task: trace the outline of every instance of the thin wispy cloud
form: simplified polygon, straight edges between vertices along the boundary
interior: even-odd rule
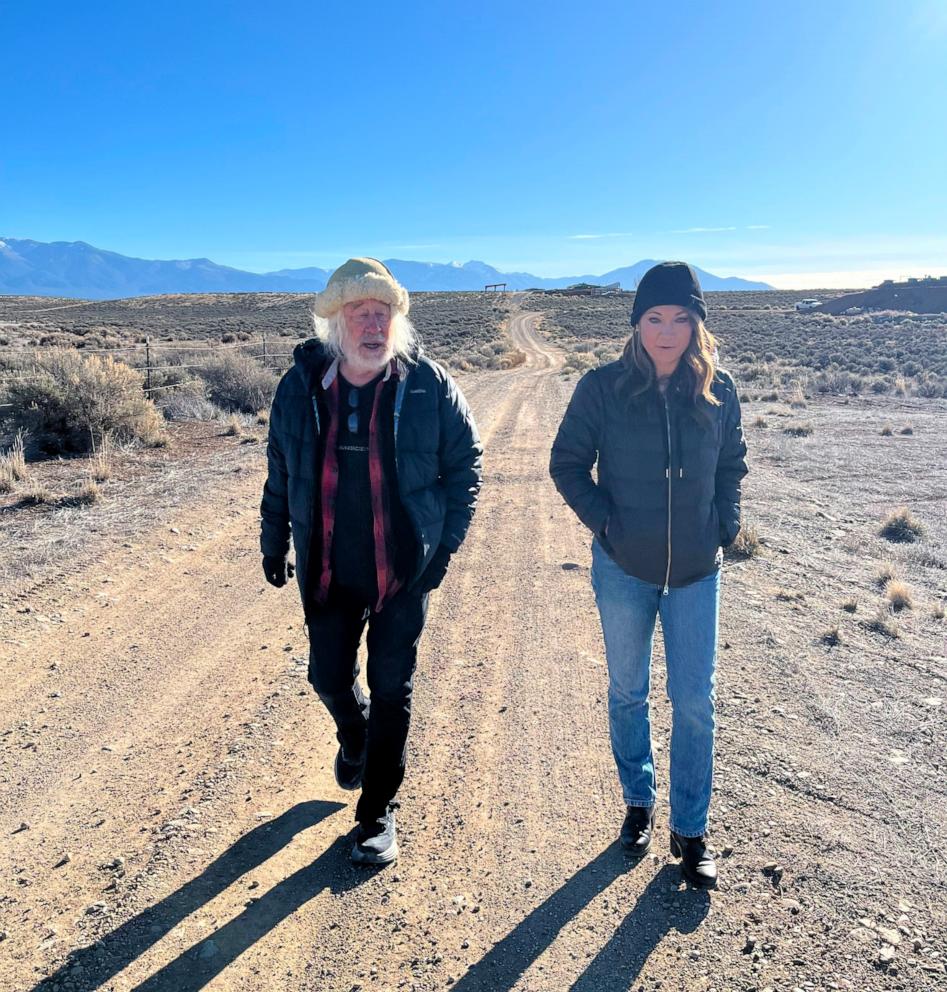
[[[579,234],[569,235],[568,240],[592,240],[612,238],[621,238],[634,236],[632,232],[615,232],[613,233]]]
[[[747,225],[746,230],[770,230],[770,225]]]
[[[736,226],[722,226],[720,227],[693,227],[685,229],[673,230],[669,233],[678,234],[707,233],[714,233],[734,231],[738,229]]]

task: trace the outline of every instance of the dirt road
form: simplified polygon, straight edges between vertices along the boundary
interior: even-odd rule
[[[943,979],[944,928],[943,767],[937,763],[943,712],[917,700],[943,696],[943,667],[933,658],[900,668],[894,715],[869,711],[870,670],[894,663],[883,650],[845,664],[812,646],[811,622],[768,621],[773,583],[792,573],[791,521],[760,516],[775,537],[762,581],[754,563],[727,567],[723,605],[719,757],[712,836],[721,856],[722,889],[712,895],[687,889],[667,854],[666,809],[661,807],[654,856],[633,868],[613,844],[623,811],[608,744],[603,649],[588,578],[588,536],[563,505],[547,477],[548,448],[574,383],[560,377],[561,355],[536,333],[536,315],[515,317],[509,333],[527,361],[510,372],[477,374],[462,381],[486,444],[486,480],[474,526],[432,608],[422,647],[407,775],[399,814],[402,860],[381,872],[351,866],[352,804],[332,781],[333,730],[305,679],[307,645],[295,589],[275,591],[263,583],[256,548],[262,467],[177,513],[170,528],[144,535],[55,587],[43,587],[1,612],[0,759],[0,988],[154,990],[584,989],[936,988]],[[668,718],[660,659],[655,670],[657,758],[665,797]],[[881,716],[911,730],[910,763],[890,764]],[[795,499],[819,493],[820,481],[796,480]],[[758,492],[776,486],[778,468],[764,468]],[[877,959],[884,946],[895,948],[890,965]]]

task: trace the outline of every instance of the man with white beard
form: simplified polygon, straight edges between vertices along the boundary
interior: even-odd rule
[[[358,863],[385,864],[398,857],[394,800],[403,779],[417,647],[425,621],[429,594],[442,583],[451,557],[466,536],[480,487],[482,448],[470,410],[455,382],[441,366],[423,356],[408,318],[409,296],[383,263],[371,258],[354,258],[335,271],[315,303],[316,337],[296,347],[293,366],[279,383],[270,414],[267,475],[261,507],[261,545],[265,578],[279,588],[295,573],[288,559],[291,540],[310,641],[309,680],[334,720],[339,744],[333,771],[341,789],[362,791],[355,810],[357,829],[351,858]],[[357,648],[366,626],[368,700],[358,683]]]

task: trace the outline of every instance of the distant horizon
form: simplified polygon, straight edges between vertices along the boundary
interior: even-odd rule
[[[776,274],[754,273],[752,277],[737,271],[723,271],[717,268],[712,273],[722,278],[737,278],[770,283],[774,290],[800,291],[811,290],[851,290],[874,288],[889,279],[895,282],[905,282],[912,278],[938,277],[947,276],[947,266],[935,267],[894,275],[887,269],[834,273],[815,273],[814,278],[820,279],[835,275],[850,277],[852,281],[832,283],[795,282],[801,274]],[[475,261],[484,262],[503,272],[527,272],[540,278],[559,279],[573,275],[601,275],[587,267],[574,273],[536,271],[526,266],[502,266],[485,259],[467,259],[466,262]],[[245,268],[244,271],[260,275],[287,269],[308,267],[302,266],[281,266],[277,269],[271,270]],[[641,259],[631,259],[607,267],[602,271],[607,272],[635,264]],[[707,272],[711,267],[691,258],[683,260]],[[400,258],[399,261],[409,261],[421,263],[439,261],[434,259],[416,259]],[[449,264],[454,261],[461,265],[467,263],[457,260],[451,260],[437,264]],[[332,271],[336,266],[317,266]],[[230,263],[218,262],[224,266]],[[338,265],[346,260],[341,258]],[[621,287],[628,290],[633,287]]]
[[[683,260],[720,278],[735,278],[770,283],[774,290],[805,291],[853,290],[871,288],[889,279],[899,283],[914,278],[947,276],[947,266],[918,266],[906,270],[893,267],[827,272],[778,273],[752,272],[715,267],[692,257]],[[257,275],[266,275],[285,270],[295,270],[313,267],[331,271],[351,256],[338,256],[335,262],[328,261],[323,252],[266,253],[267,258],[279,259],[285,264],[274,264],[270,267],[254,266],[223,256],[201,253],[160,258],[149,254],[131,255],[116,248],[95,243],[86,238],[58,238],[43,242],[39,238],[3,233],[0,240],[23,240],[44,243],[83,243],[100,250],[149,261],[191,261],[202,259]],[[550,271],[547,266],[532,267],[527,263],[499,263],[483,257],[466,259],[410,258],[406,255],[361,252],[370,256],[422,264],[463,265],[473,262],[481,262],[506,273],[519,272],[546,279],[578,278],[584,275],[597,277],[617,269],[634,265],[648,256],[627,259],[606,266],[598,273],[589,265],[578,264],[570,271]]]

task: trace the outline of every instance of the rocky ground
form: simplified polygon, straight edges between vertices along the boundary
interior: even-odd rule
[[[689,889],[667,852],[666,783],[669,722],[659,637],[653,691],[661,800],[654,853],[639,865],[628,863],[614,842],[623,811],[607,737],[604,652],[588,578],[589,536],[562,503],[547,477],[548,448],[576,379],[561,375],[563,357],[526,313],[513,320],[509,335],[528,360],[511,371],[471,373],[462,379],[486,444],[486,480],[471,535],[433,602],[421,654],[407,776],[400,800],[400,863],[379,872],[351,866],[352,798],[333,784],[333,729],[305,680],[307,646],[295,592],[266,587],[257,562],[257,509],[263,469],[261,444],[218,446],[211,481],[178,500],[150,500],[148,516],[127,515],[120,539],[97,527],[69,560],[41,563],[1,594],[0,633],[0,987],[19,990],[430,990],[648,990],[941,989],[947,948],[947,796],[944,749],[945,641],[945,405],[941,400],[821,400],[804,410],[758,400],[745,413],[753,468],[746,484],[746,514],[762,541],[755,556],[725,565],[719,680],[719,745],[711,834],[720,857],[721,887],[712,894]],[[885,513],[906,503],[927,529],[915,544],[890,544],[877,534]],[[893,566],[910,589],[912,606],[878,624],[882,566]],[[143,467],[140,492],[156,492],[154,476],[188,466]],[[783,430],[801,419],[813,429],[799,437]],[[115,499],[136,500],[132,479]]]

